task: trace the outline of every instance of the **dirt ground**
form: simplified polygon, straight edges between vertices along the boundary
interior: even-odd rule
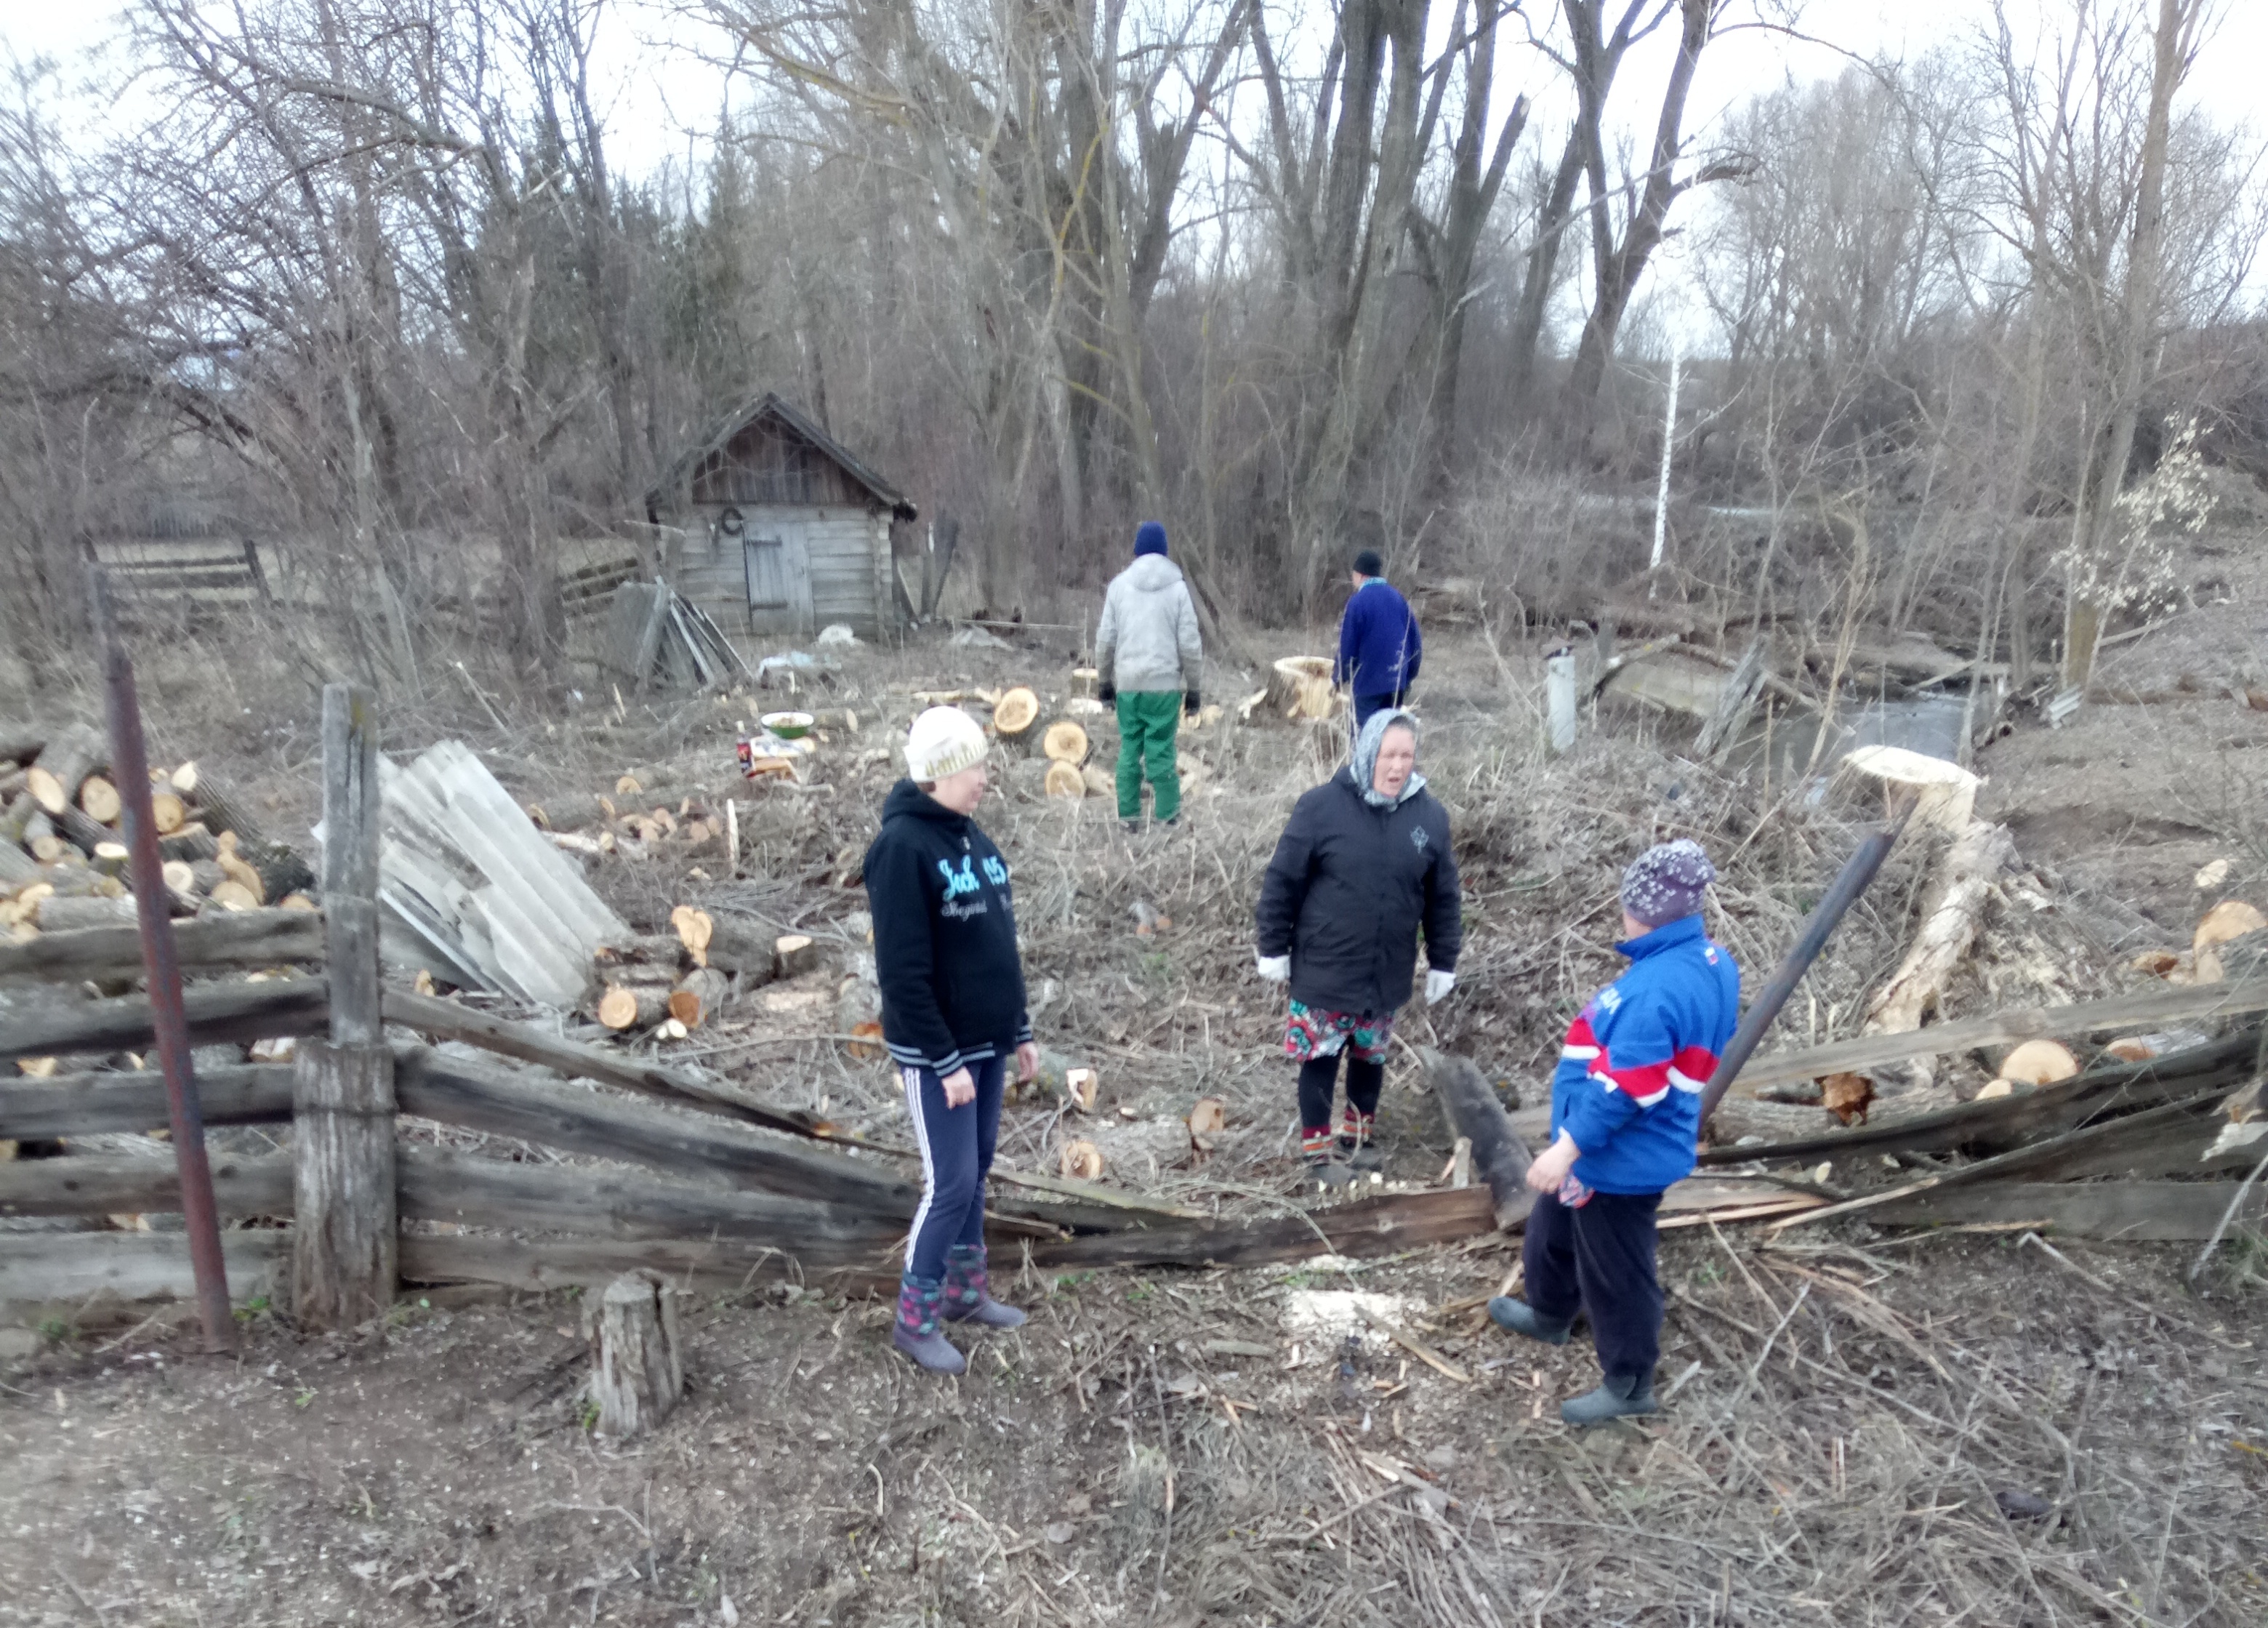
[[[45,1307],[0,1342],[0,1624],[1236,1622],[1241,1624],[2256,1624],[2268,1619],[2268,1255],[2240,1239],[2193,1293],[2169,1249],[2063,1243],[2060,1261],[2008,1234],[1896,1235],[1856,1224],[1835,1232],[1666,1234],[1665,1416],[1574,1438],[1555,1406],[1596,1380],[1587,1346],[1515,1346],[1477,1311],[1515,1258],[1498,1240],[1390,1261],[1219,1273],[1115,1272],[1043,1280],[1002,1263],[1030,1327],[979,1341],[968,1380],[925,1381],[887,1350],[887,1304],[816,1286],[700,1300],[688,1315],[689,1401],[651,1441],[617,1451],[584,1427],[578,1299],[428,1287],[357,1340],[302,1339],[268,1307],[247,1309],[238,1357],[204,1358],[150,1308]],[[1101,1145],[1114,1181],[1186,1203],[1263,1212],[1303,1193],[1277,1001],[1250,974],[1250,915],[1260,873],[1291,799],[1329,769],[1336,738],[1219,723],[1184,741],[1206,778],[1175,830],[1123,834],[1105,800],[1048,801],[1035,762],[1007,758],[980,814],[1013,866],[1035,1028],[1049,1050],[1101,1070],[1104,1099],[1091,1120],[1042,1097],[1010,1108],[1002,1159],[1045,1169],[1071,1135]],[[1568,758],[1545,758],[1535,710],[1543,653],[1445,626],[1430,638],[1420,767],[1453,812],[1466,892],[1467,945],[1451,1000],[1404,1016],[1405,1037],[1465,1051],[1513,1093],[1538,1101],[1568,1014],[1610,972],[1614,880],[1626,858],[1661,835],[1701,836],[1724,871],[1711,928],[1751,970],[1773,963],[1873,810],[1836,795],[1817,805],[1697,767],[1675,727],[1611,712]],[[851,652],[794,703],[852,711],[805,787],[737,781],[731,741],[777,693],[662,707],[592,692],[555,717],[506,729],[468,694],[398,711],[387,749],[465,738],[517,794],[570,821],[627,771],[662,800],[729,792],[743,799],[744,875],[669,843],[597,863],[592,880],[637,927],[659,929],[675,902],[822,940],[828,970],[746,1001],[667,1054],[858,1130],[897,1133],[892,1082],[837,1041],[858,978],[864,895],[844,870],[867,842],[917,690],[1026,681],[1059,696],[1074,652],[1027,632],[1005,652],[943,645]],[[2268,721],[2208,674],[2195,698],[2088,708],[2063,732],[2027,729],[1990,748],[1988,810],[2014,829],[2022,858],[1951,1015],[2138,987],[2126,954],[2186,938],[2205,859],[2233,858],[2225,891],[2267,903],[2268,843],[2243,776]],[[313,710],[302,691],[241,680],[223,712],[145,674],[158,757],[220,763],[289,836],[313,816]],[[1909,937],[1929,855],[1896,853],[1783,1020],[1788,1044],[1847,1033]],[[1448,1138],[1398,1052],[1382,1116],[1390,1180],[1433,1180]],[[1347,1350],[1354,1293],[1382,1294],[1462,1379],[1377,1340]],[[1208,1093],[1228,1103],[1229,1131],[1196,1158],[1178,1116]],[[429,1129],[458,1146],[537,1160],[545,1150]]]

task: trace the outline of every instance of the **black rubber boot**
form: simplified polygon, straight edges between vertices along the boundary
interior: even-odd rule
[[[1573,1319],[1551,1319],[1542,1316],[1525,1302],[1505,1295],[1490,1300],[1487,1309],[1491,1321],[1505,1330],[1548,1344],[1562,1345],[1567,1343]]]
[[[1564,1422],[1578,1428],[1593,1426],[1619,1418],[1651,1415],[1660,1411],[1653,1392],[1652,1375],[1606,1375],[1598,1388],[1563,1403],[1560,1411]]]

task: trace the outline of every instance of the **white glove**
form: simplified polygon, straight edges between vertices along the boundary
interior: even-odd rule
[[[1272,957],[1259,954],[1256,958],[1256,967],[1259,976],[1265,981],[1280,983],[1288,983],[1291,974],[1291,958],[1288,954]]]
[[[1455,983],[1454,971],[1434,969],[1429,969],[1426,976],[1425,995],[1428,1006],[1437,1004],[1450,993]]]

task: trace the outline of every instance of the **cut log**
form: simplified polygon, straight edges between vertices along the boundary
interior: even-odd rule
[[[0,1234],[0,1301],[82,1300],[99,1292],[122,1300],[191,1296],[195,1287],[186,1238],[179,1234],[98,1233]],[[290,1259],[291,1234],[285,1229],[224,1231],[221,1242],[231,1297],[240,1303],[272,1293],[273,1280]]]
[[[675,1407],[684,1389],[676,1292],[659,1272],[642,1271],[623,1273],[608,1285],[601,1296],[592,1333],[593,1367],[589,1391],[597,1408],[596,1433],[615,1440],[633,1440],[656,1428]]]
[[[2043,1039],[2027,1042],[2014,1048],[2000,1062],[1997,1072],[1998,1078],[2016,1084],[2036,1086],[2073,1078],[2080,1072],[2079,1061],[2070,1049],[2055,1040]]]
[[[1427,1079],[1440,1101],[1453,1136],[1470,1141],[1473,1169],[1485,1181],[1500,1229],[1523,1223],[1535,1200],[1524,1183],[1533,1154],[1513,1128],[1499,1101],[1477,1067],[1466,1058],[1426,1049],[1419,1053]]]
[[[219,880],[212,882],[206,889],[204,896],[207,905],[226,911],[251,911],[261,908],[258,895],[241,882],[224,873]],[[199,868],[192,866],[194,873]]]
[[[90,775],[81,785],[76,800],[79,807],[91,818],[101,824],[113,825],[120,819],[123,800],[115,785],[101,775]]]
[[[34,760],[45,745],[50,732],[43,726],[22,719],[0,719],[0,759],[20,765]]]
[[[1042,739],[1042,752],[1051,762],[1076,766],[1085,762],[1091,748],[1088,735],[1081,726],[1069,719],[1061,719],[1049,726]]]
[[[99,843],[91,857],[93,867],[102,875],[123,880],[130,862],[130,852],[124,843],[114,840]]]
[[[2140,1063],[2209,1044],[2212,1036],[2198,1030],[2170,1030],[2120,1036],[2106,1042],[2103,1049],[2110,1057],[2130,1063]]]
[[[55,733],[26,772],[26,790],[51,817],[60,815],[65,808],[73,807],[80,786],[90,774],[108,763],[109,744],[99,732],[86,725],[70,725]]]
[[[186,798],[193,796],[200,783],[198,765],[193,761],[185,762],[173,770],[168,777],[168,783],[173,792]]]
[[[1005,690],[993,708],[992,723],[996,734],[1005,739],[1019,740],[1027,733],[1038,718],[1040,704],[1036,695],[1028,688],[1019,686]]]
[[[1064,1144],[1058,1157],[1059,1172],[1065,1178],[1081,1181],[1094,1181],[1104,1173],[1105,1164],[1101,1152],[1092,1141],[1076,1139]]]
[[[1070,694],[1075,697],[1086,699],[1095,698],[1100,682],[1099,669],[1088,667],[1072,668],[1070,682]]]
[[[200,776],[189,795],[198,812],[200,820],[217,836],[232,833],[237,837],[239,849],[266,846],[267,839],[257,824],[246,814],[234,796],[210,777]]]
[[[201,821],[188,821],[159,837],[159,851],[164,858],[194,862],[216,860],[218,853],[217,843],[212,832]]]
[[[1200,1151],[1209,1151],[1226,1128],[1226,1109],[1222,1099],[1212,1095],[1197,1099],[1186,1120],[1192,1145]]]
[[[33,918],[43,935],[68,934],[79,930],[118,926],[133,927],[136,920],[136,907],[130,899],[98,896],[77,897],[52,895],[42,900]],[[40,946],[41,952],[50,952],[53,947],[44,937]]]
[[[1395,1193],[1262,1220],[1241,1221],[1189,1220],[1032,1245],[1034,1266],[1049,1270],[1121,1265],[1247,1266],[1308,1259],[1322,1252],[1358,1258],[1372,1258],[1489,1234],[1495,1227],[1491,1194],[1484,1185],[1465,1190]]]
[[[45,820],[45,810],[37,798],[27,790],[17,793],[7,804],[4,812],[0,812],[0,845],[20,846],[26,844],[27,827],[35,815]]]
[[[152,795],[152,827],[161,836],[179,830],[186,821],[186,807],[180,797],[170,792],[154,792]]]
[[[1891,817],[1900,817],[1911,807],[1915,824],[1933,827],[1957,839],[1966,836],[1975,822],[1974,804],[1981,782],[1978,777],[1949,762],[1902,748],[1874,744],[1854,750],[1843,758],[1842,770],[1876,781],[1881,785]]]
[[[730,976],[718,969],[703,968],[688,975],[668,997],[668,1013],[689,1029],[697,1028],[720,1010],[731,994]]]
[[[774,940],[776,976],[783,981],[818,969],[821,960],[820,947],[809,936],[796,934],[781,935]]]
[[[777,937],[737,917],[725,917],[712,920],[711,935],[706,948],[707,965],[737,975],[744,992],[770,982],[777,976]]]
[[[14,844],[0,843],[0,894],[11,892],[40,880],[41,867],[33,856]]]
[[[161,863],[161,873],[168,890],[177,895],[193,897],[199,892],[194,866],[183,860],[168,860]]]
[[[265,884],[259,871],[235,853],[225,851],[218,856],[217,862],[225,878],[243,888],[254,906],[266,902]]]
[[[68,807],[48,816],[59,830],[82,854],[92,857],[102,844],[119,842],[120,833],[113,828],[97,821],[77,807]]]
[[[2193,939],[2194,980],[2200,983],[2218,983],[2227,976],[2223,947],[2245,936],[2268,929],[2268,918],[2257,908],[2243,900],[2229,899],[2217,904],[2200,920]]]
[[[1043,792],[1050,798],[1080,800],[1086,795],[1087,788],[1082,770],[1069,762],[1056,761],[1049,763],[1045,775]]]
[[[1110,798],[1115,796],[1116,786],[1113,776],[1095,763],[1088,763],[1082,766],[1079,770],[1086,793],[1090,796]]]
[[[647,983],[618,983],[608,985],[596,1001],[593,1014],[605,1027],[617,1032],[648,1029],[669,1015],[670,986]]]
[[[1343,710],[1344,701],[1333,684],[1333,659],[1318,656],[1296,656],[1279,659],[1272,664],[1261,706],[1275,716],[1290,720],[1329,719]]]
[[[1944,851],[1916,939],[1897,969],[1870,1003],[1863,1028],[1866,1034],[1902,1033],[1917,1029],[1935,1012],[1975,939],[1982,914],[1992,895],[1995,880],[2014,857],[2013,841],[2007,827],[1976,820]],[[1926,1063],[1917,1065],[1917,1072],[1929,1073]]]
[[[696,969],[708,966],[708,948],[714,936],[714,922],[708,913],[692,906],[680,905],[672,910],[670,917],[671,925],[686,955]]]

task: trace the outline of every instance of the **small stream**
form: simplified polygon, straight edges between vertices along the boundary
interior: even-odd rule
[[[1836,708],[1832,738],[1817,761],[1825,769],[1857,748],[1878,744],[1894,746],[1949,761],[1958,761],[1966,696],[1959,692],[1932,692],[1911,696],[1846,704]],[[1814,713],[1800,711],[1752,726],[1730,749],[1729,762],[1746,770],[1767,767],[1771,779],[1779,783],[1800,775],[1812,762],[1821,721]]]

